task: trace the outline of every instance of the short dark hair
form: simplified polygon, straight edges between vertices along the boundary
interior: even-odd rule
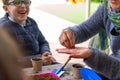
[[[2,0],[3,4],[7,4],[9,1],[10,0]]]

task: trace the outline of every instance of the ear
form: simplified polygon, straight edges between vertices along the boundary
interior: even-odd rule
[[[3,9],[8,13],[8,6],[7,5],[3,5]]]

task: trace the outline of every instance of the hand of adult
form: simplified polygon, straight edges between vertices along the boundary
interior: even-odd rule
[[[83,47],[77,47],[73,49],[63,48],[57,49],[55,50],[59,53],[69,54],[71,58],[89,58],[91,55],[92,54],[91,49]]]
[[[49,65],[57,61],[55,59],[51,54],[52,53],[47,52],[44,52],[41,57],[42,57],[43,63],[43,65]]]
[[[61,44],[62,45],[66,47],[67,48],[73,48],[75,44],[75,38],[74,33],[70,30],[63,30],[59,38],[59,40]]]

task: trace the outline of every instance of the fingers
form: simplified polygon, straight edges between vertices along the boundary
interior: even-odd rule
[[[59,38],[59,40],[61,44],[62,45],[68,48],[72,48],[75,44],[75,38],[73,32],[70,30],[64,30],[61,34]]]
[[[51,59],[50,61],[51,57],[48,55],[51,55],[47,52],[46,52],[42,54],[42,58],[43,62],[44,65],[48,65],[52,63]]]
[[[42,58],[44,66],[45,65],[49,65],[57,61],[55,59],[49,52],[45,52],[44,54],[43,52]]]
[[[63,49],[59,49],[55,50],[59,53],[67,54],[71,55],[68,57],[73,58],[80,58],[79,54],[76,52],[76,49],[72,49],[62,48]]]
[[[66,49],[68,48],[57,49],[56,51],[59,53],[69,54],[70,56],[70,58],[89,58],[92,54],[92,53],[91,49],[83,47],[77,47],[74,49]]]
[[[70,51],[65,48],[61,48],[63,49],[57,49],[55,50],[59,53],[63,53],[69,54],[68,51]],[[67,52],[68,53],[66,53],[66,52]]]
[[[75,46],[75,38],[73,32],[71,30],[67,30],[66,32],[65,30],[65,34],[66,34],[69,45],[70,45],[69,48],[74,48]]]
[[[61,44],[62,45],[68,48],[69,48],[70,45],[69,40],[67,37],[67,36],[65,31],[63,31],[60,36],[59,39],[59,40]]]
[[[51,57],[52,63],[56,62],[56,60],[52,55]]]
[[[61,49],[57,49],[55,50],[59,53],[67,54],[71,54],[75,52],[74,51],[73,49],[63,48]]]
[[[63,48],[61,49],[57,49],[55,50],[59,53],[65,54],[69,54],[70,55],[69,58],[74,58],[74,52],[73,51],[75,50],[71,49]]]

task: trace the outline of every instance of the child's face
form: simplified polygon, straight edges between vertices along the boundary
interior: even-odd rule
[[[16,21],[17,23],[21,24],[25,22],[29,13],[30,9],[29,8],[31,2],[28,0],[9,0],[8,4],[7,4],[3,6],[4,10],[8,13],[10,17]]]

